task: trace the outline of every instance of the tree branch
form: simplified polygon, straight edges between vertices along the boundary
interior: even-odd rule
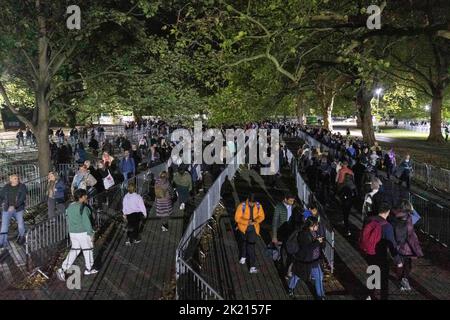
[[[14,107],[9,99],[9,97],[3,84],[1,80],[0,83],[0,93],[6,105],[14,115],[26,125],[33,129],[33,131],[35,131],[35,127],[31,121],[30,121],[16,109]]]

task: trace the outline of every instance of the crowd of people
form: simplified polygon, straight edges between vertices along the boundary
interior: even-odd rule
[[[170,154],[175,145],[168,134],[177,127],[158,121],[141,123],[127,124],[125,132],[112,141],[106,138],[102,129],[92,130],[89,144],[90,152],[85,151],[82,137],[86,137],[87,131],[72,129],[68,140],[61,129],[56,132],[56,141],[51,140],[58,150],[53,158],[55,164],[75,162],[80,166],[72,179],[55,170],[48,174],[48,219],[66,212],[72,248],[56,275],[62,280],[78,255],[83,252],[86,270],[85,275],[95,274],[93,251],[96,225],[93,219],[95,212],[92,206],[107,203],[116,195],[109,191],[117,185],[122,192],[121,211],[127,226],[126,246],[139,245],[143,222],[149,213],[145,199],[146,194],[139,194],[134,176],[160,163],[167,162],[169,170],[163,170],[152,182],[151,195],[154,199],[156,215],[161,219],[161,233],[169,230],[169,217],[174,213],[174,204],[178,204],[180,210],[186,210],[194,195],[207,190],[225,165],[186,165]],[[401,290],[412,290],[409,281],[413,259],[423,255],[413,227],[419,216],[407,199],[395,199],[383,190],[381,170],[386,171],[386,179],[396,176],[409,189],[412,170],[412,161],[409,155],[397,165],[394,149],[384,154],[378,144],[370,146],[359,139],[332,133],[324,129],[300,126],[295,124],[266,121],[245,125],[245,129],[263,128],[268,129],[278,128],[283,137],[296,137],[300,132],[304,132],[336,152],[324,154],[306,143],[296,152],[297,161],[293,162],[288,157],[287,147],[283,145],[279,154],[281,167],[294,163],[326,209],[336,202],[342,213],[345,235],[351,236],[349,218],[351,211],[360,213],[363,224],[359,245],[369,264],[379,266],[381,270],[381,289],[369,293],[372,299],[386,298],[388,293],[389,253],[394,260]],[[300,281],[312,280],[317,299],[325,299],[323,263],[323,250],[326,236],[323,212],[314,200],[306,204],[296,203],[296,196],[287,192],[283,199],[275,206],[271,228],[271,245],[286,253],[283,269],[291,297]],[[240,251],[239,264],[249,264],[249,274],[258,273],[255,244],[267,215],[253,193],[249,194],[244,201],[237,206],[234,216]],[[23,218],[27,189],[14,174],[0,193],[2,205],[2,222],[0,240],[0,247],[6,245],[10,219],[15,218],[19,226],[18,244],[24,242],[25,229]],[[137,129],[141,133],[136,137],[129,135]],[[236,150],[234,143],[223,147]]]

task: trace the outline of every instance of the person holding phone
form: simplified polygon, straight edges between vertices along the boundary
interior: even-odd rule
[[[306,219],[306,220],[302,228],[297,237],[299,250],[294,256],[293,275],[290,279],[288,284],[289,290],[289,294],[292,298],[294,295],[294,291],[300,279],[304,281],[309,280],[313,280],[316,293],[317,300],[325,300],[325,293],[323,285],[323,272],[321,268],[322,257],[321,254],[321,247],[324,242],[324,237],[319,234],[319,223],[317,217],[311,216]]]

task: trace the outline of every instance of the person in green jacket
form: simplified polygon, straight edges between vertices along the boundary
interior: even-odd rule
[[[61,268],[57,270],[57,277],[64,282],[66,272],[72,265],[82,250],[84,256],[86,269],[83,275],[90,275],[99,272],[93,268],[94,261],[93,252],[93,243],[94,231],[91,222],[92,211],[87,204],[88,198],[87,191],[83,189],[77,189],[74,194],[75,201],[69,205],[66,211],[66,215],[69,234],[71,242],[71,248],[66,258],[62,264]]]
[[[294,230],[296,221],[294,211],[295,196],[291,194],[286,194],[282,202],[278,203],[275,208],[272,223],[272,242],[276,245],[280,245],[286,241],[289,236]]]
[[[186,171],[185,167],[182,165],[180,165],[177,172],[174,175],[173,181],[175,185],[178,196],[178,198],[180,205],[180,210],[184,210],[185,206],[185,204],[189,201],[189,197],[190,193],[192,190],[192,178],[190,173]]]

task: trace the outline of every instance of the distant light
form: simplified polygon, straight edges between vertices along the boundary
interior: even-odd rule
[[[382,93],[383,89],[381,88],[377,88],[379,89],[375,89],[377,90],[375,91],[377,95],[380,95]]]
[[[430,105],[426,105],[425,108],[426,111],[430,111]]]

